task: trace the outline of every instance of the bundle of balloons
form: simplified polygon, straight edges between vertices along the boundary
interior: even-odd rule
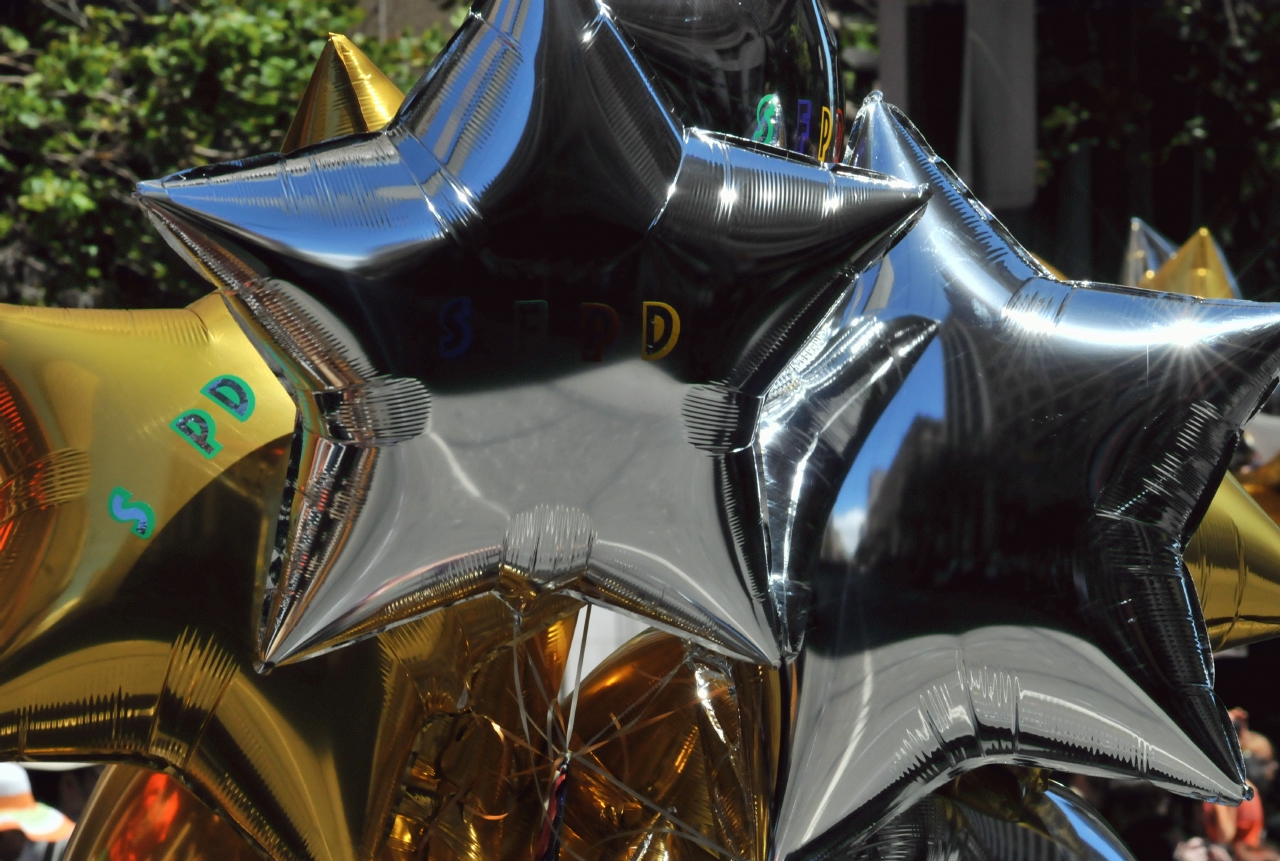
[[[1066,282],[1022,248],[895,108],[873,93],[847,127],[833,40],[817,0],[716,3],[693,0],[482,0],[417,87],[404,97],[347,39],[331,35],[281,152],[142,182],[136,197],[168,244],[217,289],[183,311],[122,311],[0,307],[0,759],[110,763],[67,851],[71,861],[264,857],[273,861],[488,861],[925,859],[1116,859],[1130,856],[1096,813],[1052,780],[1050,771],[1142,778],[1180,794],[1232,804],[1249,794],[1236,736],[1213,688],[1213,651],[1280,633],[1280,529],[1226,471],[1244,426],[1269,397],[1280,369],[1280,307],[1218,297],[1191,251],[1179,277],[1145,256],[1137,287]],[[594,606],[652,625],[589,672],[568,669]]]

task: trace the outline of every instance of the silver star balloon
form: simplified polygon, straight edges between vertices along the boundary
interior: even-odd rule
[[[968,774],[931,794],[889,822],[849,858],[853,861],[1029,861],[1033,859],[1060,861],[1133,861],[1133,854],[1105,820],[1071,789],[1049,780],[1041,771],[993,766]]]
[[[883,260],[858,277],[847,303],[828,318],[766,396],[756,448],[766,483],[772,578],[812,589],[812,610],[796,672],[787,772],[778,803],[775,858],[848,857],[883,823],[953,775],[991,761],[1140,777],[1186,794],[1238,802],[1246,792],[1236,738],[1212,688],[1212,660],[1200,610],[1180,553],[1221,478],[1243,422],[1258,408],[1280,366],[1280,308],[1238,301],[1208,301],[1128,288],[1054,281],[970,193],[902,115],[873,95],[862,108],[851,135],[851,163],[928,185],[933,193],[920,222]]]
[[[1140,218],[1131,217],[1129,227],[1129,233],[1121,269],[1120,283],[1126,286],[1137,287],[1148,273],[1154,273],[1177,252],[1177,247],[1169,240]]]
[[[188,171],[139,186],[140,200],[171,244],[211,279],[291,380],[301,414],[295,482],[279,571],[266,585],[259,651],[266,666],[311,656],[454,601],[496,588],[518,601],[528,589],[564,589],[638,615],[732,655],[777,664],[785,631],[769,578],[754,439],[763,394],[858,271],[892,245],[918,212],[925,193],[916,185],[728,136],[686,128],[669,110],[606,8],[588,0],[492,0],[479,6],[385,131],[344,138],[290,153]]]

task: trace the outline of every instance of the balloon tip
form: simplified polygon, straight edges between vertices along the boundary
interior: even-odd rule
[[[154,179],[138,182],[135,188],[134,196],[139,199],[156,198],[167,198],[167,193],[163,181]]]

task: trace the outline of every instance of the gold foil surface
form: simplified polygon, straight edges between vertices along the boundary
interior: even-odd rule
[[[555,768],[553,740],[559,719],[557,700],[580,603],[562,595],[547,595],[521,610],[511,610],[494,594],[464,602],[383,634],[393,648],[425,657],[407,662],[428,710],[384,855],[392,859],[530,859],[542,823],[543,799]],[[423,637],[435,640],[442,648],[422,649]]]
[[[1239,298],[1233,289],[1227,266],[1207,228],[1202,227],[1167,261],[1155,273],[1149,272],[1143,277],[1138,286],[1148,289],[1213,299],[1232,299]]]
[[[562,858],[580,859],[739,858],[761,861],[766,857],[766,838],[769,828],[768,801],[776,780],[781,721],[779,676],[772,669],[727,659],[667,634],[650,630],[629,641],[582,681],[573,732],[573,753],[569,762],[564,806]]]
[[[1248,472],[1236,473],[1242,486],[1273,521],[1280,523],[1280,454],[1259,467]]]
[[[231,825],[215,814],[172,776],[146,768],[118,764],[107,767],[98,782],[63,857],[63,861],[258,861],[259,857]]]
[[[427,636],[372,640],[263,676],[256,671],[256,631],[285,483],[295,416],[294,405],[216,295],[180,311],[127,312],[0,307],[0,517],[0,690],[0,759],[128,762],[168,770],[275,861],[351,861],[373,857],[383,844],[426,711],[414,669],[454,643]]]
[[[423,727],[381,858],[388,859],[529,857],[540,823],[536,781],[547,779],[553,769],[545,753],[545,722],[530,728],[537,738],[531,746],[524,737],[520,705],[526,716],[548,714],[547,690],[556,691],[563,671],[579,603],[556,595],[519,615],[490,595],[388,633],[392,651],[405,656],[403,663],[433,713]],[[231,823],[217,815],[175,779],[161,772],[125,765],[112,765],[105,771],[68,851],[67,861],[145,861],[149,859],[245,861],[259,857]],[[519,660],[520,684],[515,679]]]
[[[404,99],[404,94],[345,36],[330,33],[280,150],[286,153],[320,142],[345,135],[377,131],[386,126],[395,115]]]
[[[1233,476],[1228,475],[1221,484],[1199,527],[1184,550],[1184,560],[1196,584],[1212,647],[1216,651],[1280,635],[1280,529]]]
[[[381,861],[545,861],[550,831],[560,826],[559,858],[586,861],[652,858],[765,858],[769,790],[776,778],[780,722],[778,675],[774,670],[728,660],[666,634],[649,630],[627,644],[582,681],[575,710],[572,694],[558,697],[580,604],[560,595],[545,596],[516,613],[490,594],[382,634],[414,680],[428,710],[386,840],[378,855]],[[252,852],[229,821],[217,817],[171,777],[145,769],[113,765],[105,774],[70,849],[69,861],[138,861],[161,858],[189,861],[210,857],[248,860]],[[573,719],[572,746],[565,764],[565,732]]]

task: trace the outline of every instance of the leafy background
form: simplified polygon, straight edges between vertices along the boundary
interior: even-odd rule
[[[112,5],[26,4],[0,32],[0,300],[27,303],[123,307],[183,306],[210,289],[165,247],[130,197],[136,182],[189,167],[277,150],[329,32],[353,33],[364,11],[334,0],[187,0],[153,15],[132,3]],[[382,42],[355,34],[355,42],[406,92],[443,46],[447,34],[437,26],[418,35],[407,34]]]

